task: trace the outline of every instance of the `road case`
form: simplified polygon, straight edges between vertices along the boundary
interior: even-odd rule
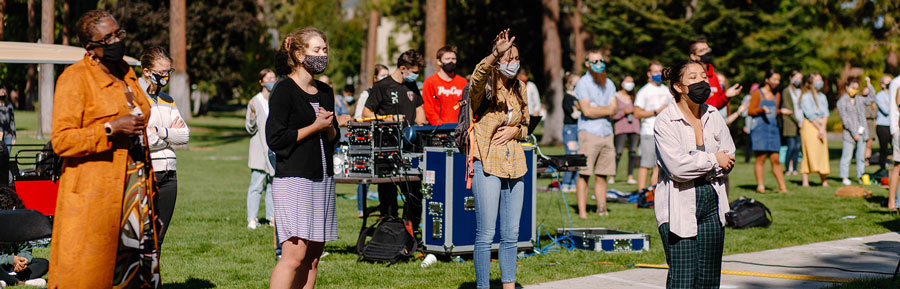
[[[557,228],[558,237],[567,234],[572,234],[573,244],[576,248],[586,250],[612,252],[626,252],[649,251],[650,247],[650,239],[648,234],[602,228]]]
[[[472,190],[466,188],[466,158],[456,148],[434,147],[425,147],[424,152],[423,197],[422,224],[423,222],[422,238],[427,252],[450,255],[473,253],[475,237],[475,202]],[[528,171],[523,178],[525,194],[519,228],[518,250],[533,248],[536,235],[536,166],[534,148],[528,145],[525,149],[525,155]],[[495,234],[492,250],[497,250],[499,246],[500,233],[499,226]]]

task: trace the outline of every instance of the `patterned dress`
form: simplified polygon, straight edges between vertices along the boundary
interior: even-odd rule
[[[158,196],[154,185],[153,174],[146,133],[132,138],[132,143],[126,163],[126,183],[124,189],[119,239],[115,266],[113,288],[161,288],[161,281],[157,232],[160,224],[155,212],[155,207]],[[137,106],[133,105],[134,97],[131,93],[126,93],[134,114],[140,114],[140,110]]]

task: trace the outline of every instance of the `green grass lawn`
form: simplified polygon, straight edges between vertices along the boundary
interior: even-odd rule
[[[190,149],[178,151],[179,196],[173,220],[162,255],[162,275],[166,288],[266,288],[275,261],[273,251],[273,230],[265,225],[255,230],[246,229],[246,194],[249,178],[247,163],[248,137],[243,127],[243,113],[225,113],[188,121],[192,131]],[[832,188],[800,188],[798,176],[787,176],[789,194],[756,193],[752,165],[744,163],[741,154],[731,177],[731,200],[743,195],[762,201],[774,212],[774,223],[768,229],[726,230],[725,255],[735,254],[900,230],[900,221],[881,204],[886,201],[887,190],[878,186],[869,186],[876,196],[871,199],[844,199],[831,196],[841,183],[837,176],[840,143],[832,142]],[[322,258],[317,285],[322,288],[474,288],[474,268],[468,256],[465,262],[440,262],[423,270],[417,261],[387,267],[382,264],[356,263],[357,255],[353,253],[361,221],[356,216],[356,201],[338,197],[339,239],[326,245],[329,256]],[[620,270],[625,268],[597,263],[602,261],[620,264],[649,263],[665,263],[652,209],[636,209],[632,204],[609,204],[610,217],[592,216],[586,220],[572,219],[574,227],[602,227],[647,233],[651,236],[651,251],[643,253],[602,253],[582,251],[559,252],[522,259],[517,272],[517,283],[530,284]],[[557,227],[568,226],[560,209],[560,193],[538,193],[538,223],[553,233]],[[17,112],[19,143],[43,143],[35,139],[36,115],[32,112]],[[633,191],[637,186],[624,184],[624,158],[617,184],[610,187],[624,191]],[[355,185],[339,184],[338,195],[355,196]],[[775,188],[774,177],[766,166],[766,179],[769,189]],[[575,218],[575,194],[567,194],[566,198]],[[562,147],[544,147],[545,154],[562,154]],[[492,269],[492,280],[499,282],[499,270],[495,262]],[[49,249],[36,249],[36,256],[47,257]],[[546,186],[552,179],[539,179],[539,185]],[[845,216],[857,216],[851,219],[841,219]],[[371,208],[378,202],[369,202]]]

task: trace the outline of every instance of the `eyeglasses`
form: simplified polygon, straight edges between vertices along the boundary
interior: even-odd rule
[[[159,75],[163,77],[167,77],[174,73],[174,69],[171,69],[163,71],[158,71],[150,70],[151,73]]]
[[[602,60],[592,60],[594,61],[588,60],[587,62],[592,65],[595,64],[597,64],[601,62],[605,62]]]
[[[112,44],[125,39],[127,35],[126,30],[120,29],[116,31],[107,35],[102,39],[98,41],[92,41],[88,43],[90,44],[103,46]]]

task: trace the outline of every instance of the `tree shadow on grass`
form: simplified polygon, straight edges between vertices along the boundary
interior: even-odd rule
[[[191,140],[197,142],[197,141],[205,143],[200,147],[209,147],[223,145],[231,143],[238,142],[251,137],[247,132],[244,127],[239,126],[217,125],[198,124],[196,125],[190,125],[193,130],[191,137]]]
[[[869,203],[872,203],[877,204],[881,207],[882,207],[886,208],[888,203],[888,198],[884,196],[873,196],[864,199]]]
[[[217,286],[208,280],[203,280],[192,277],[181,283],[166,283],[164,287],[168,289],[201,289],[214,288]]]
[[[895,232],[900,231],[900,219],[895,219],[889,221],[879,222],[878,224],[890,230]]]

